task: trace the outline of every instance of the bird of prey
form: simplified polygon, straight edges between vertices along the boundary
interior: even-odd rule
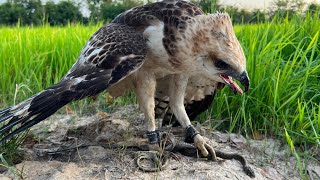
[[[249,87],[249,80],[246,70],[246,60],[242,48],[235,35],[230,18],[226,13],[204,14],[200,8],[190,2],[175,0],[165,0],[163,1],[132,8],[119,15],[110,23],[105,25],[96,31],[88,41],[82,50],[76,62],[63,78],[59,82],[16,105],[0,111],[0,133],[4,133],[3,141],[40,122],[68,103],[90,96],[94,96],[106,90],[114,97],[121,96],[127,91],[131,90],[135,92],[140,108],[145,115],[147,130],[147,136],[150,144],[150,148],[159,146],[159,136],[155,123],[155,114],[160,115],[164,113],[172,112],[181,125],[186,129],[186,141],[191,142],[198,148],[203,156],[209,156],[212,148],[192,125],[188,116],[194,116],[208,107],[200,104],[212,100],[214,92],[224,85],[229,86],[233,92],[244,93],[233,79],[238,80],[245,88],[246,92]],[[159,108],[164,101],[168,102],[170,109],[165,112],[158,112]],[[196,102],[191,104],[195,101],[200,102],[199,108]],[[185,103],[189,108],[186,112]]]

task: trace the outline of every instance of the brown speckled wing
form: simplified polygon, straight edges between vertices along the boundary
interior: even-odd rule
[[[124,24],[112,23],[101,27],[89,40],[83,49],[78,60],[65,77],[63,79],[74,79],[79,78],[79,83],[75,84],[78,90],[86,90],[89,92],[84,95],[89,95],[99,93],[97,90],[102,91],[111,85],[116,83],[141,67],[144,61],[147,49],[146,48],[146,41],[143,36],[142,32],[133,27]]]
[[[193,4],[189,2],[184,1],[168,0],[163,1],[138,7],[132,9],[125,12],[121,14],[111,22],[118,23],[123,23],[132,26],[139,27],[143,29],[147,26],[158,23],[160,21],[164,23],[164,34],[163,43],[169,55],[173,56],[176,48],[176,41],[177,33],[183,34],[187,26],[186,21],[195,16],[204,14],[200,8]]]
[[[118,24],[112,23],[99,29],[90,39],[83,49],[77,61],[67,74],[61,81],[15,106],[9,108],[4,111],[0,112],[0,122],[6,122],[4,126],[0,126],[0,134],[4,133],[6,135],[0,142],[5,140],[26,129],[40,122],[71,101],[81,99],[85,97],[95,95],[103,91],[113,84],[128,76],[131,73],[141,67],[144,61],[146,52],[146,41],[143,37],[143,33],[133,27],[128,26],[124,24]]]

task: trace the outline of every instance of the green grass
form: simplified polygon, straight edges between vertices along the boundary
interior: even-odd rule
[[[227,87],[219,93],[215,100],[212,110],[201,117],[205,119],[214,119],[212,125],[220,123],[218,128],[227,129],[232,132],[239,132],[249,135],[257,132],[270,136],[280,137],[290,145],[309,144],[320,146],[320,44],[319,33],[320,20],[307,14],[306,18],[297,17],[281,23],[277,21],[256,25],[243,25],[235,27],[236,33],[244,49],[247,59],[247,68],[251,81],[251,89],[245,96],[233,95]],[[102,24],[90,26],[74,25],[67,27],[20,27],[12,28],[4,27],[0,28],[0,108],[14,104],[22,100],[60,80],[76,60],[82,47],[94,31],[99,28]],[[120,99],[116,104],[125,104],[134,101],[134,96],[130,95],[129,99]],[[80,109],[85,108],[82,104]],[[293,153],[297,152],[293,148]]]
[[[91,35],[102,25],[87,26],[75,25],[65,27],[51,27],[47,26],[34,28],[30,27],[20,27],[14,28],[4,27],[0,28],[0,73],[1,71],[0,77],[1,81],[0,86],[0,106],[14,104],[20,101],[60,80],[76,60],[82,48]]]

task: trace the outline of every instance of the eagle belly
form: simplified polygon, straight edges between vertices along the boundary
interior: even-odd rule
[[[216,88],[218,82],[205,78],[201,76],[191,76],[188,81],[188,83],[185,94],[185,104],[188,104],[193,102],[194,101],[199,101],[205,98],[206,95],[212,95],[214,92]],[[156,98],[161,101],[168,101],[169,99],[169,91],[168,93],[169,87],[169,80],[171,75],[168,75],[164,77],[157,80],[157,83]]]

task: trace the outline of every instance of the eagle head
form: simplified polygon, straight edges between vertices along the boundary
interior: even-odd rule
[[[195,55],[196,63],[195,67],[197,72],[201,72],[205,76],[213,80],[224,84],[230,87],[235,94],[238,92],[243,94],[243,90],[235,83],[233,79],[237,80],[245,87],[244,92],[248,91],[250,82],[246,69],[246,59],[244,55],[243,50],[238,40],[235,35],[234,30],[229,15],[225,13],[218,13],[214,14],[196,16],[190,23],[190,32],[192,48],[191,52]]]

